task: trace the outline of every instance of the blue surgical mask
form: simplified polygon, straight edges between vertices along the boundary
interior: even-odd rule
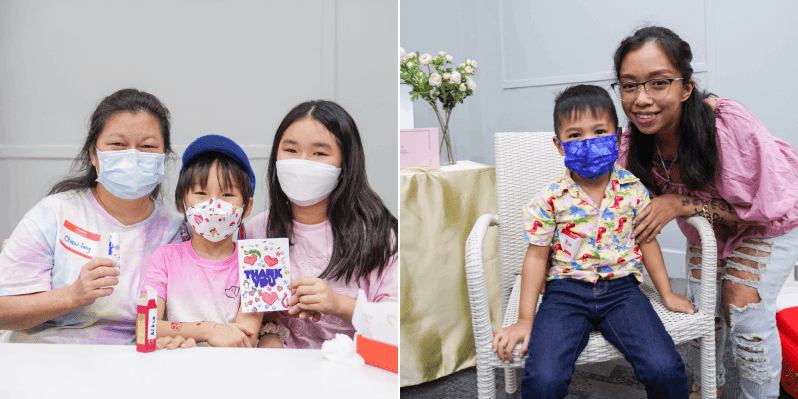
[[[589,179],[597,179],[611,170],[618,157],[617,138],[617,132],[616,134],[575,141],[561,142],[564,149],[565,157],[565,166],[570,170],[574,172],[581,177]]]
[[[129,150],[107,151],[97,151],[99,163],[99,176],[96,181],[100,182],[110,193],[119,198],[131,200],[140,198],[149,195],[157,185],[162,182],[164,175],[164,165],[165,155],[161,153],[140,152],[134,149]]]

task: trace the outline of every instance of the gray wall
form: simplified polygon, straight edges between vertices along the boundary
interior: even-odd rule
[[[474,0],[443,0],[439,1],[403,0],[401,4],[400,45],[408,51],[436,54],[440,49],[454,55],[456,61],[467,58],[476,59],[479,64],[474,95],[455,108],[450,124],[457,158],[494,164],[493,133],[508,131],[553,131],[552,111],[554,94],[573,84],[588,82],[608,87],[612,80],[612,54],[622,39],[645,24],[662,25],[673,30],[690,44],[694,55],[693,65],[698,85],[720,96],[736,100],[755,113],[772,134],[798,147],[798,67],[798,3],[790,1],[751,2],[742,0],[697,2],[684,0],[668,2],[622,0],[610,3],[586,1]],[[673,221],[659,237],[671,276],[684,276],[684,239]],[[415,101],[415,127],[437,127],[437,121],[428,103]],[[623,124],[627,123],[620,106],[616,103]]]
[[[397,81],[387,77],[396,70],[397,2],[360,0],[246,1],[83,1],[77,2],[0,0],[0,196],[4,205],[0,210],[0,239],[7,238],[22,217],[69,168],[86,135],[89,118],[100,99],[121,88],[133,87],[156,94],[172,112],[172,142],[178,157],[167,169],[166,202],[172,209],[174,188],[183,150],[196,137],[210,133],[227,135],[243,146],[258,177],[255,212],[266,210],[265,171],[273,135],[281,119],[295,104],[312,99],[331,99],[345,107],[358,124],[366,151],[369,182],[392,212],[398,216]]]

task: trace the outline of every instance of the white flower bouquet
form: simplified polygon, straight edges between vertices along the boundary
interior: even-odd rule
[[[456,104],[462,103],[465,98],[473,94],[477,84],[471,77],[476,73],[477,61],[469,59],[455,67],[452,56],[443,51],[439,52],[438,56],[433,57],[429,54],[405,53],[404,49],[400,48],[400,78],[407,84],[412,85],[411,100],[420,98],[429,103],[435,112],[442,130],[442,137],[440,147],[441,153],[445,143],[447,157],[449,165],[455,163],[448,124],[451,113]],[[437,101],[441,102],[444,112],[444,117],[438,110]]]

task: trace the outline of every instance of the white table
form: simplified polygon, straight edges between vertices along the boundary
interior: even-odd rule
[[[332,362],[323,358],[320,350],[296,349],[253,349],[201,347],[140,353],[133,346],[0,343],[0,398],[110,398],[117,399],[273,397],[280,398],[397,398],[399,394],[399,379],[396,373],[368,365],[353,366]]]

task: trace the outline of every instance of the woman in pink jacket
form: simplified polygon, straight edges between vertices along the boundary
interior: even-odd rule
[[[740,370],[743,398],[778,398],[782,358],[780,340],[775,321],[776,297],[798,255],[798,150],[772,135],[752,113],[731,99],[715,98],[699,90],[693,76],[691,47],[672,31],[661,27],[646,27],[622,41],[614,56],[616,80],[613,85],[621,100],[623,110],[630,122],[620,141],[619,162],[643,182],[655,198],[634,220],[637,240],[649,240],[674,218],[689,242],[688,261],[690,288],[688,295],[696,306],[700,280],[701,247],[697,231],[679,218],[702,215],[713,225],[718,245],[718,293],[716,313],[717,353],[717,386],[722,387],[725,379],[722,361],[727,331],[731,332],[732,350]],[[700,387],[694,385],[692,398],[700,395]]]

